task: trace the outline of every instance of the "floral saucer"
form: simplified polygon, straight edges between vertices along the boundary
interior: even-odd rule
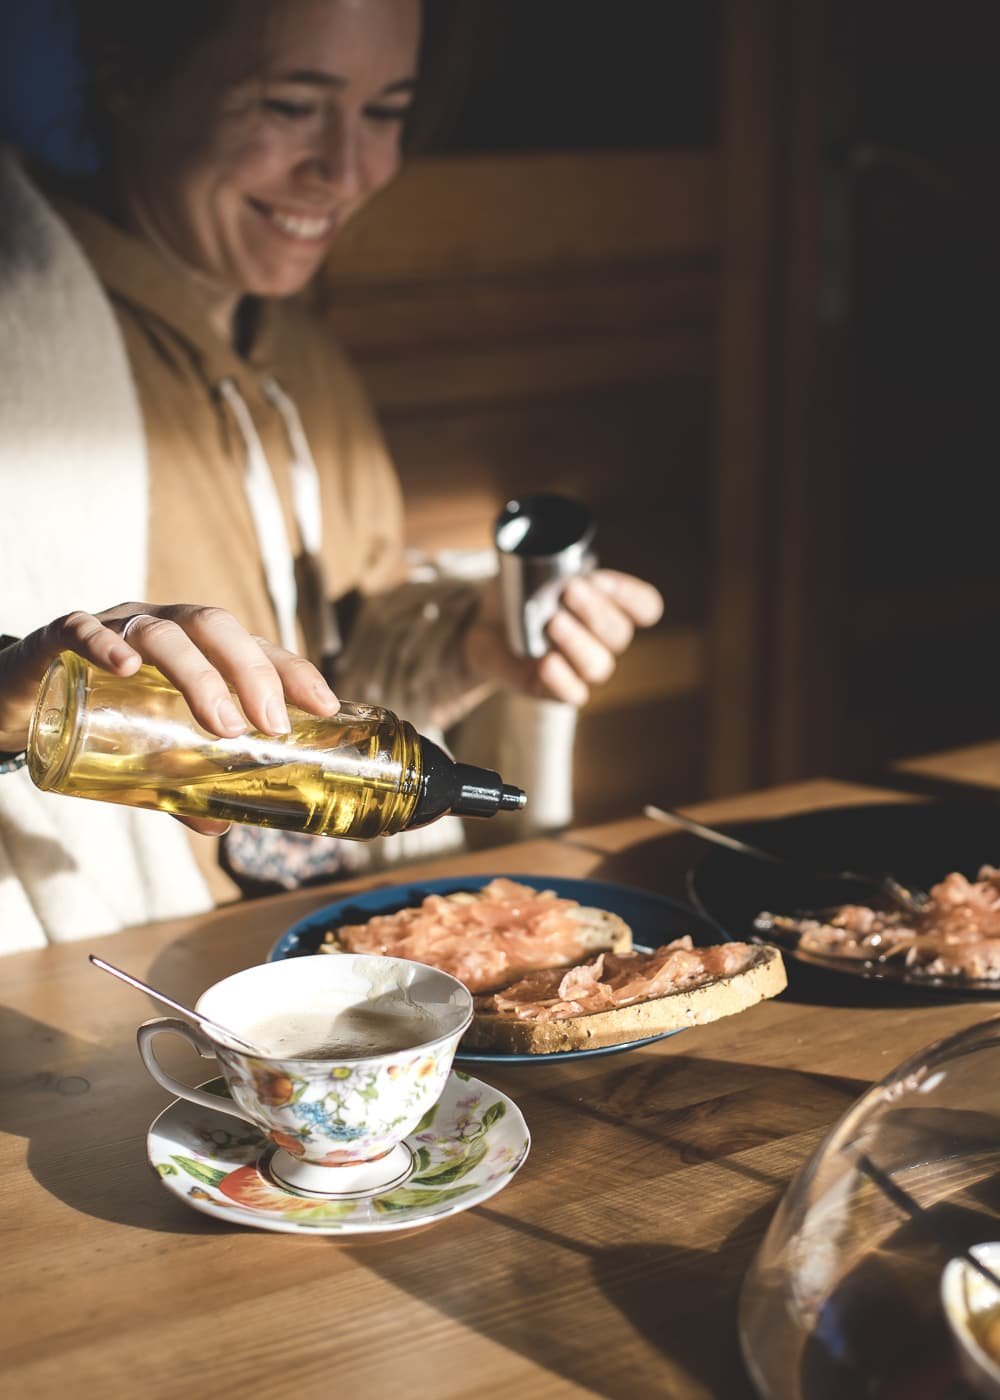
[[[180,1099],[164,1110],[151,1125],[147,1139],[148,1159],[166,1188],[195,1209],[224,1220],[270,1230],[303,1234],[354,1235],[415,1228],[481,1203],[503,1188],[526,1158],[531,1143],[525,1120],[514,1102],[499,1091],[454,1069],[439,1100],[403,1144],[411,1159],[405,1179],[357,1199],[327,1199],[295,1194],[277,1185],[268,1170],[274,1147],[266,1137],[248,1124],[244,1130],[231,1117]],[[200,1087],[225,1098],[225,1082],[218,1078]]]

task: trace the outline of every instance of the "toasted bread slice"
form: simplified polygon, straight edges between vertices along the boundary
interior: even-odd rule
[[[542,1054],[610,1046],[707,1023],[736,1013],[781,992],[788,983],[780,951],[770,947],[754,947],[743,967],[733,973],[712,979],[696,987],[624,1006],[555,1020],[538,1021],[522,1020],[512,1013],[478,1010],[463,1040],[463,1048],[525,1054]]]

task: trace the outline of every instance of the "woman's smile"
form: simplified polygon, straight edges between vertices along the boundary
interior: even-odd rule
[[[250,207],[264,219],[272,230],[294,242],[313,245],[326,242],[336,229],[338,221],[335,214],[320,214],[299,212],[267,203],[247,195],[246,201]]]
[[[252,9],[233,5],[231,18],[147,100],[134,99],[121,162],[121,201],[128,225],[186,269],[206,298],[212,323],[230,337],[236,308],[242,296],[285,297],[300,291],[319,268],[332,237],[398,170],[402,128],[411,105],[416,82],[421,16],[419,0],[300,0],[295,6],[263,1]]]

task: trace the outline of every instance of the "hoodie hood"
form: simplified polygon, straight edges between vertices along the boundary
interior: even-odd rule
[[[163,331],[182,346],[187,356],[198,365],[205,380],[213,386],[224,380],[236,380],[242,392],[253,392],[262,375],[273,373],[280,305],[264,300],[257,300],[258,314],[252,343],[245,354],[238,353],[211,327],[205,304],[191,278],[158,249],[116,224],[87,204],[58,193],[51,200],[73,232],[113,300],[119,301],[155,319]]]
[[[199,383],[214,407],[220,441],[240,461],[243,496],[277,625],[271,629],[286,650],[301,650],[298,572],[309,575],[309,594],[321,599],[326,587],[321,564],[322,539],[320,495],[316,466],[297,407],[275,378],[274,363],[280,305],[258,302],[254,337],[245,355],[237,353],[210,324],[205,305],[192,278],[160,251],[85,205],[57,196],[56,207],[75,234],[114,303],[144,325],[163,357],[183,366],[184,373]],[[312,608],[314,643],[326,657],[340,649],[330,609],[318,604]]]

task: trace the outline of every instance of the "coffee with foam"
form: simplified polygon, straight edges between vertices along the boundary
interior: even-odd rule
[[[417,962],[385,956],[345,954],[335,957],[312,955],[261,964],[233,974],[203,992],[195,1009],[259,1046],[261,1054],[241,1050],[172,1017],[145,1023],[138,1031],[139,1051],[152,1077],[172,1094],[250,1124],[270,1137],[276,1150],[268,1159],[267,1174],[286,1189],[319,1196],[365,1194],[404,1180],[413,1169],[413,1154],[404,1142],[438,1100],[447,1081],[458,1043],[471,1021],[474,1007],[469,989],[451,975]],[[152,1039],[167,1030],[193,1043],[202,1055],[214,1051],[229,1092],[227,1097],[186,1084],[167,1073],[153,1055]]]
[[[404,1002],[393,1004],[380,999],[335,1010],[307,1009],[275,1014],[246,1028],[247,1038],[277,1059],[344,1060],[391,1054],[414,1048],[436,1038],[434,1019],[419,1008]]]

